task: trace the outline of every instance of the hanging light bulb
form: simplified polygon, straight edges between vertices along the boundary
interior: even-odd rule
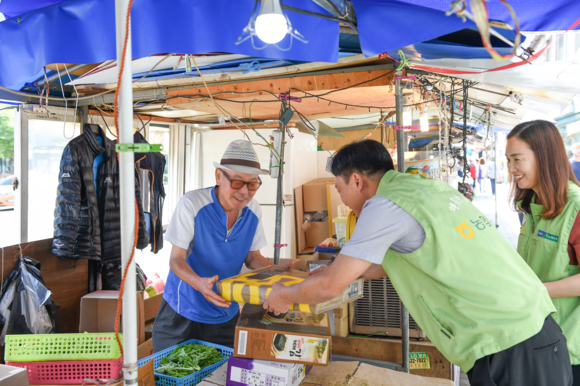
[[[280,0],[262,0],[261,3],[262,3],[260,11],[255,23],[255,27],[256,35],[264,42],[270,44],[275,44],[281,41],[286,35],[288,31],[288,24],[286,18],[283,13],[280,3]]]
[[[410,108],[405,108],[405,109],[403,112],[403,126],[411,126],[412,124],[412,112]]]
[[[430,130],[429,129],[428,115],[426,111],[420,113],[420,122],[421,130],[422,132],[426,132]]]

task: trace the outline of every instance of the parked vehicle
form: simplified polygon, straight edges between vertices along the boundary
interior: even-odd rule
[[[0,179],[0,209],[14,208],[14,192],[12,183],[13,183],[15,176],[9,176],[4,178]]]

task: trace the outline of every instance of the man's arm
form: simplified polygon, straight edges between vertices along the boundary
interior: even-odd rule
[[[373,264],[360,276],[366,280],[369,280],[381,278],[387,276],[387,275],[382,266],[383,265],[377,264]]]
[[[249,269],[253,270],[269,266],[273,266],[275,265],[262,255],[259,249],[255,251],[250,251],[247,256],[245,264]]]
[[[230,302],[226,302],[223,298],[213,291],[213,284],[220,278],[216,275],[210,278],[205,277],[203,278],[196,274],[186,261],[187,257],[187,252],[186,250],[173,244],[169,263],[171,271],[175,273],[179,278],[201,293],[210,302],[220,307],[228,308],[231,304]]]
[[[246,267],[252,270],[270,266],[281,267],[281,268],[290,269],[294,263],[292,262],[283,266],[277,266],[261,254],[260,249],[255,251],[250,251],[247,256],[245,263]]]
[[[264,308],[276,314],[287,312],[291,305],[295,303],[308,304],[316,304],[333,299],[338,296],[354,281],[366,272],[371,267],[372,263],[359,259],[339,254],[333,263],[326,269],[320,273],[309,277],[301,283],[287,287],[279,283],[274,283],[272,291],[266,300]]]

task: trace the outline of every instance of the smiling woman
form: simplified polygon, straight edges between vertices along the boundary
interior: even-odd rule
[[[514,208],[524,211],[525,215],[518,242],[518,252],[524,259],[544,284],[558,312],[554,314],[554,318],[565,334],[573,371],[574,385],[580,385],[580,333],[578,329],[580,322],[580,271],[578,267],[578,254],[580,254],[580,222],[578,215],[580,208],[580,188],[568,158],[562,138],[558,130],[552,123],[544,121],[533,121],[520,124],[510,132],[506,149],[509,171],[513,177],[512,195]]]

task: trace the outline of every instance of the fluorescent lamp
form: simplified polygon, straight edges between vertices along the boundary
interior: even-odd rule
[[[420,122],[421,130],[422,132],[426,132],[430,130],[429,129],[428,115],[426,112],[422,112],[420,115]]]
[[[412,124],[412,111],[409,109],[403,111],[403,126],[411,126]]]
[[[260,11],[255,23],[255,27],[256,35],[264,42],[268,44],[275,44],[281,41],[286,35],[288,31],[288,24],[286,18],[283,13],[279,0],[262,0],[262,3]]]

